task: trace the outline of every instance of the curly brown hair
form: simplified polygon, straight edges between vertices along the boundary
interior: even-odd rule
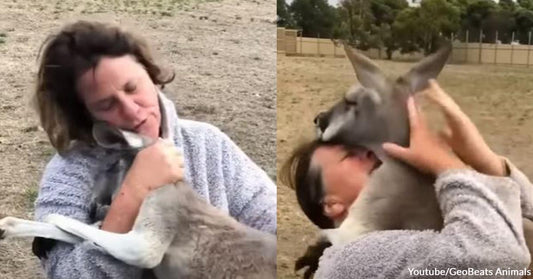
[[[92,120],[76,89],[76,80],[85,72],[96,67],[102,57],[118,57],[126,55],[130,55],[145,68],[153,83],[162,87],[173,80],[175,76],[174,72],[164,69],[156,64],[147,44],[144,40],[115,26],[98,22],[78,21],[62,28],[59,32],[48,37],[43,43],[39,51],[41,59],[37,77],[36,87],[33,97],[34,104],[38,113],[41,125],[47,134],[52,145],[60,154],[67,151],[72,141],[77,140],[91,144],[95,144],[91,133],[92,125]]]

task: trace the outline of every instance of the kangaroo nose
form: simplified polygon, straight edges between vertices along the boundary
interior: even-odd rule
[[[327,127],[329,122],[328,115],[326,112],[320,112],[314,119],[314,123],[316,128],[319,133],[321,133],[325,131]]]
[[[319,114],[314,118],[313,123],[316,125],[314,126],[318,126],[319,122],[319,120],[320,114]]]
[[[320,112],[314,119],[313,121],[316,126],[320,126],[320,125],[323,121],[324,115],[325,117],[325,112]]]

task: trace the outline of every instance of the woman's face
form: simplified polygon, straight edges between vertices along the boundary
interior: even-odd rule
[[[94,119],[106,122],[115,127],[133,132],[156,139],[158,138],[161,119],[157,90],[144,67],[129,55],[118,57],[103,57],[95,68],[90,69],[81,75],[77,82],[76,86],[81,99]]]
[[[327,216],[336,221],[341,221],[345,216],[350,205],[355,201],[363,187],[368,180],[371,172],[379,165],[379,161],[373,153],[363,148],[352,148],[348,149],[339,145],[333,146],[322,146],[316,149],[312,157],[312,164],[318,165],[321,170],[321,174],[324,190],[324,211]]]

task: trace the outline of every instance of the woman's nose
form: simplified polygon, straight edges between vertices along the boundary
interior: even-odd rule
[[[122,98],[122,111],[125,117],[129,119],[133,119],[137,118],[137,115],[140,107],[139,106],[132,97],[128,96]]]

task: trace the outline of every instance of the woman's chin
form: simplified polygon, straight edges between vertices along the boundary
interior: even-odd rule
[[[137,129],[135,132],[140,135],[154,139],[158,139],[159,137],[159,129],[153,125],[146,125],[150,123],[146,123]]]
[[[144,132],[142,132],[138,133],[142,135],[150,138],[156,140],[159,138],[159,134],[157,130],[156,131],[152,130]]]

